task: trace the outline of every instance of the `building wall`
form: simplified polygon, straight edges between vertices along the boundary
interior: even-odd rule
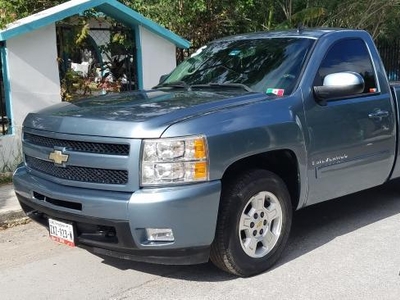
[[[55,24],[43,28],[17,37],[6,41],[8,74],[10,92],[11,118],[13,131],[12,135],[0,137],[0,170],[13,166],[21,159],[20,154],[20,135],[23,121],[26,115],[30,112],[35,111],[53,104],[61,102],[60,87],[60,82],[58,70]]]
[[[12,39],[8,40],[6,44],[8,53],[8,64],[11,95],[12,115],[13,125],[18,127],[22,125],[23,120],[28,113],[48,106],[57,103],[61,102],[60,85],[60,81],[58,69],[55,24],[46,27]]]
[[[144,89],[148,89],[158,84],[160,76],[170,73],[176,67],[176,46],[168,41],[139,26],[141,50],[142,56],[143,87]]]

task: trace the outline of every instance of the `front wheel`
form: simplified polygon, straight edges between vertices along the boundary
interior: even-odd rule
[[[238,178],[227,183],[222,190],[221,201],[218,218],[216,234],[211,250],[211,260],[219,268],[234,275],[246,277],[258,274],[270,268],[277,260],[284,249],[287,242],[291,226],[292,212],[290,197],[285,184],[278,176],[271,172],[264,170],[253,170],[245,173]]]

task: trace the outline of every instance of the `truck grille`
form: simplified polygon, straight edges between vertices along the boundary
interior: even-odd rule
[[[34,170],[59,178],[67,180],[85,182],[91,183],[110,184],[127,184],[128,180],[128,171],[124,170],[118,170],[95,168],[79,167],[75,166],[59,167],[55,166],[54,163],[32,157],[26,155],[25,160],[28,167]]]
[[[130,146],[126,144],[97,143],[93,142],[86,142],[69,140],[50,138],[28,133],[25,133],[24,136],[25,141],[31,144],[50,148],[59,147],[64,147],[70,151],[83,152],[100,154],[111,155],[121,155],[125,156],[129,155]]]

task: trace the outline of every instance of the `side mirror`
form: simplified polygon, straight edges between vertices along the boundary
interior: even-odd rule
[[[159,84],[160,84],[164,82],[167,78],[169,75],[170,74],[165,74],[161,76],[160,75]]]
[[[360,94],[364,91],[365,85],[364,79],[360,74],[353,72],[341,72],[327,75],[324,79],[322,86],[313,86],[314,93],[316,97],[322,105],[326,104],[326,100],[331,99],[345,97]]]

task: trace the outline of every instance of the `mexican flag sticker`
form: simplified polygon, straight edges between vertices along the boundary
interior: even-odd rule
[[[278,96],[283,96],[284,94],[284,89],[280,89],[268,88],[266,92],[266,94],[274,94]]]

